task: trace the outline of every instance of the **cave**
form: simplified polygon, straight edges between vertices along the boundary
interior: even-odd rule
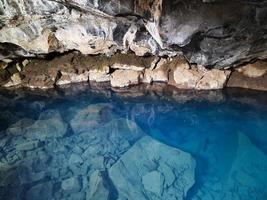
[[[68,200],[207,200],[211,199],[220,200],[267,200],[267,0],[0,0],[0,199],[7,200]]]

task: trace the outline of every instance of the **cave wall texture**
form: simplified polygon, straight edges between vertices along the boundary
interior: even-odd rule
[[[22,57],[33,57],[54,52],[65,52],[73,50],[77,50],[84,54],[102,54],[111,55],[117,52],[133,52],[139,56],[149,55],[172,56],[183,54],[190,63],[195,63],[209,67],[226,68],[257,59],[265,59],[267,55],[267,0],[242,0],[238,1],[232,0],[170,0],[0,0],[0,60]]]

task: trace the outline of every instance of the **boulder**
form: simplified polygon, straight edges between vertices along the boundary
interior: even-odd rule
[[[267,61],[256,61],[258,62],[248,64],[243,66],[239,68],[237,68],[237,70],[238,72],[243,74],[245,76],[251,78],[257,78],[262,76],[267,73]]]
[[[22,82],[23,77],[22,77],[20,73],[15,73],[10,77],[10,81],[3,86],[6,87],[10,87],[20,85]]]
[[[89,78],[89,72],[85,72],[80,74],[75,73],[71,73],[61,72],[62,75],[56,83],[57,85],[61,85],[73,83],[88,82]]]
[[[195,167],[196,163],[190,154],[166,145],[154,140],[148,136],[144,136],[131,147],[109,170],[109,176],[118,191],[118,199],[133,199],[146,200],[148,195],[152,199],[174,199],[183,200],[187,195],[188,190],[194,185]]]
[[[200,70],[196,67],[190,68],[190,66],[187,62],[187,61],[184,59],[177,63],[175,68],[173,71],[173,81],[170,83],[172,84],[179,88],[184,89],[195,89],[198,82],[202,77],[204,73],[204,71]]]
[[[267,62],[265,61],[257,61],[257,62],[249,64],[247,64],[235,70],[231,75],[227,84],[227,87],[231,87],[244,88],[258,90],[267,91]]]
[[[67,129],[67,125],[63,120],[59,112],[55,110],[46,110],[40,114],[39,119],[35,121],[35,123],[28,127],[25,127],[25,130],[23,131],[28,138],[42,140],[40,141],[44,141],[47,139],[52,138],[63,137],[66,133]],[[20,127],[18,127],[18,131],[20,131]],[[13,134],[15,134],[14,131],[13,129]]]
[[[219,89],[223,89],[229,77],[231,72],[228,70],[223,70],[214,69],[206,71],[201,79],[202,80],[199,80],[196,86],[196,89],[201,90],[208,90]]]
[[[143,76],[142,72],[130,70],[117,70],[111,74],[111,86],[114,87],[127,87],[132,85],[136,85],[140,83],[140,79],[141,80]]]
[[[167,59],[160,59],[158,63],[154,64],[156,65],[155,68],[152,65],[150,68],[146,69],[145,68],[144,77],[142,80],[143,83],[161,82],[168,82],[168,71],[169,69],[167,63]]]
[[[93,69],[89,71],[89,79],[90,81],[101,82],[106,82],[110,81],[110,76],[109,71],[110,71],[108,66],[104,66],[104,67],[101,68],[103,69]]]
[[[89,190],[87,192],[87,199],[93,200],[97,200],[104,199],[102,200],[108,199],[109,195],[109,190],[105,188],[105,186],[103,178],[101,172],[98,170],[96,170],[90,175],[89,180]]]
[[[169,83],[177,87],[177,88],[186,89],[208,90],[217,89],[222,89],[225,85],[230,74],[229,70],[207,69],[205,67],[197,65],[191,65],[191,67],[185,59],[180,59],[174,63],[175,67],[174,66],[171,75],[172,75],[170,80]]]

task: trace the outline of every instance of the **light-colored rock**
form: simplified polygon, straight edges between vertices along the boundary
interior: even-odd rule
[[[37,139],[41,141],[44,141],[49,138],[53,138],[62,137],[66,134],[67,128],[67,124],[63,121],[61,116],[59,112],[54,110],[46,110],[46,111],[40,114],[39,119],[35,121],[35,123],[28,127],[26,127],[24,131],[26,136],[32,139]],[[20,130],[19,128],[18,131]]]
[[[267,71],[267,62],[261,61],[257,61],[257,62],[249,64],[246,65],[242,67],[237,69],[237,71],[250,78],[255,78],[263,76]]]
[[[185,59],[181,59],[176,63],[172,73],[172,78],[169,83],[176,86],[177,88],[188,89],[207,90],[218,89],[222,89],[225,85],[228,78],[231,72],[229,70],[225,70],[213,69],[209,70],[200,65],[192,65],[190,66]]]
[[[109,191],[105,188],[103,179],[100,171],[99,170],[95,170],[90,176],[89,181],[89,189],[87,193],[87,199],[93,200],[108,199],[109,193]]]
[[[212,70],[208,70],[208,71],[204,73],[203,77],[198,82],[195,89],[204,90],[220,89],[225,88],[224,87],[229,76],[231,72],[227,70],[223,70],[213,69]]]
[[[10,87],[14,86],[19,85],[22,83],[22,77],[20,73],[17,73],[13,74],[10,78],[11,80],[7,83],[3,86],[5,87]]]
[[[114,87],[125,87],[133,85],[139,84],[143,76],[142,72],[129,70],[117,70],[111,74],[111,86]]]
[[[101,69],[94,69],[89,71],[89,79],[90,81],[101,82],[106,82],[110,81],[109,67],[107,66],[106,66]]]
[[[140,66],[132,65],[121,63],[116,63],[112,65],[111,68],[115,69],[126,70],[141,71],[143,71],[145,67],[144,66]]]
[[[74,153],[72,154],[71,155],[69,159],[69,163],[72,164],[79,164],[83,163],[83,161],[80,155]]]
[[[149,53],[150,51],[151,53],[151,49],[150,48],[146,46],[142,46],[138,45],[135,43],[134,43],[130,45],[130,49],[138,56],[143,56]]]
[[[144,76],[144,78],[142,80],[143,83],[160,82],[168,82],[168,66],[166,65],[167,61],[166,59],[161,59],[157,64],[156,68],[152,68],[154,67],[152,65],[149,69],[145,69]]]
[[[173,77],[175,84],[176,87],[184,89],[195,89],[198,82],[202,77],[204,73],[202,70],[198,70],[196,67],[192,68],[190,68],[190,65],[184,60],[180,60],[182,61],[178,64],[177,65],[173,72]]]
[[[159,172],[157,171],[153,171],[146,174],[142,177],[142,182],[144,189],[153,193],[159,196],[162,194],[164,180],[164,176]]]
[[[27,59],[23,60],[22,63],[23,67],[25,67],[29,64],[29,60]]]
[[[61,85],[73,83],[88,82],[89,78],[89,72],[85,72],[81,74],[74,73],[70,73],[62,72],[62,76],[60,78],[56,83],[57,85]]]
[[[62,181],[61,186],[62,189],[66,192],[76,192],[80,191],[81,187],[81,184],[78,178],[76,177],[73,177],[66,179]]]
[[[146,200],[148,195],[152,199],[174,199],[183,200],[186,196],[189,189],[193,186],[195,173],[194,174],[195,166],[195,162],[191,155],[179,150],[161,143],[147,136],[145,136],[134,144],[109,170],[109,175],[114,185],[118,191],[119,199],[133,199]],[[171,170],[164,171],[167,165]],[[163,166],[166,165],[165,168],[159,166]],[[169,184],[164,184],[165,182]]]

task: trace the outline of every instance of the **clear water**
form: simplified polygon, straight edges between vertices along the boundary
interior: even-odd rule
[[[175,199],[198,200],[222,199],[227,200],[267,200],[267,93],[234,91],[214,92],[173,92],[166,94],[145,91],[137,93],[117,93],[107,89],[90,89],[86,86],[81,86],[58,91],[50,91],[41,93],[25,91],[15,92],[0,91],[0,198],[5,200],[20,199],[34,200],[51,199],[126,200],[158,199],[169,200]]]

